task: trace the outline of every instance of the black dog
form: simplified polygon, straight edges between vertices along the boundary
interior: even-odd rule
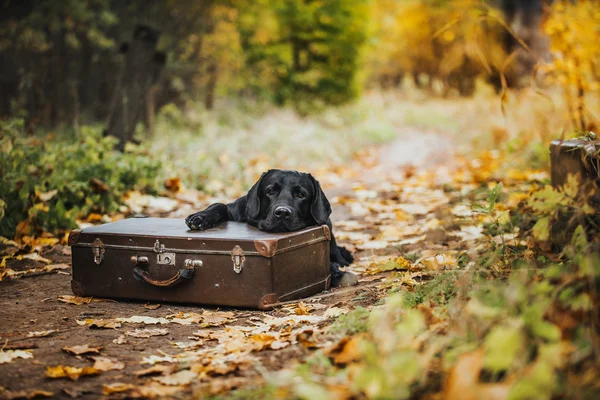
[[[332,225],[329,217],[332,211],[330,204],[317,181],[309,174],[284,170],[270,170],[263,174],[246,195],[229,204],[215,203],[204,210],[191,215],[186,218],[186,223],[190,229],[201,230],[209,229],[222,222],[227,221],[245,222],[261,230],[269,232],[283,232],[296,231],[310,226],[327,224],[331,231]],[[348,286],[356,283],[357,279],[353,274],[339,270],[339,266],[347,266],[353,262],[353,256],[347,249],[337,246],[332,232],[330,246],[330,270],[333,286]]]

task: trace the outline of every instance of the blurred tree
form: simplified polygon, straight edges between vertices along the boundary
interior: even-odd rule
[[[551,62],[545,65],[543,69],[549,82],[562,87],[567,106],[574,128],[580,131],[587,131],[597,129],[598,119],[588,108],[586,94],[600,92],[600,43],[598,39],[600,35],[600,0],[583,0],[575,1],[557,0],[553,4],[544,28],[551,40],[551,51],[553,58]]]

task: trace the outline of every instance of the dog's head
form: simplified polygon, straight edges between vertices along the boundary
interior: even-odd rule
[[[318,182],[309,174],[284,170],[270,170],[263,174],[250,190],[247,195],[246,215],[249,223],[255,225],[261,230],[269,232],[282,232],[299,230],[309,226],[326,224],[331,212],[331,207]]]

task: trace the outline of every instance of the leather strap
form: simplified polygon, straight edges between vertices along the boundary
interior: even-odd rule
[[[165,280],[157,280],[152,278],[147,271],[143,270],[138,264],[147,264],[149,260],[145,257],[134,257],[131,258],[135,266],[133,269],[133,275],[135,279],[140,280],[157,287],[170,287],[184,280],[188,280],[192,278],[195,270],[193,266],[185,266],[179,270],[173,277]]]

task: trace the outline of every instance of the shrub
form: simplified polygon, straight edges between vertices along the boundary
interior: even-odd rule
[[[0,122],[0,147],[2,154],[0,161],[0,236],[19,237],[44,231],[55,233],[76,227],[76,218],[86,216],[92,212],[101,214],[116,211],[121,203],[124,194],[131,189],[150,191],[155,190],[155,179],[161,165],[144,155],[121,153],[113,150],[115,142],[113,138],[103,138],[99,130],[89,127],[83,127],[75,140],[65,141],[54,139],[54,134],[27,137],[24,133],[22,120],[14,119]]]

